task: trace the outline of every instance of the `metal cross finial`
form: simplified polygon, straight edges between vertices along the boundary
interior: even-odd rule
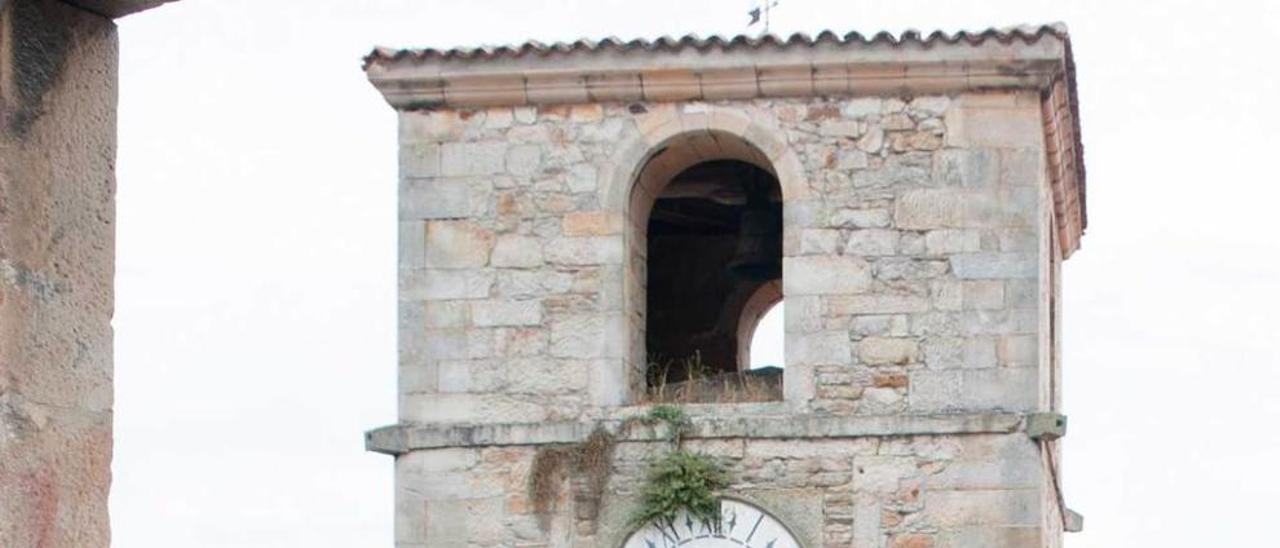
[[[763,19],[763,33],[766,34],[769,32],[770,20],[770,14],[771,8],[778,5],[779,0],[764,0],[762,3],[757,0],[753,3],[754,7],[747,13],[751,19],[747,26],[749,27],[759,22]]]

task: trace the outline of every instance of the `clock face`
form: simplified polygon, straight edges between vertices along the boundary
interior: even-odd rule
[[[651,523],[631,534],[623,545],[624,548],[800,548],[800,544],[779,521],[759,508],[738,500],[722,499],[720,530],[715,530],[714,525],[704,524],[692,519],[682,512],[672,524]]]

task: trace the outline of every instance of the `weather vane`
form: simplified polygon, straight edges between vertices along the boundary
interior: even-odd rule
[[[755,25],[763,20],[763,34],[769,33],[770,19],[770,10],[778,5],[779,0],[754,0],[752,9],[748,13],[751,19],[747,26],[749,27]]]

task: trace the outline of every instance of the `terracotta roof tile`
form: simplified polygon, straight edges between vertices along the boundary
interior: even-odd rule
[[[739,35],[727,38],[716,34],[704,39],[693,33],[678,38],[665,36],[653,40],[645,39],[623,40],[613,36],[598,40],[585,39],[547,44],[532,40],[518,45],[463,47],[444,49],[425,48],[415,49],[376,48],[363,59],[365,68],[376,63],[409,59],[446,59],[479,60],[596,52],[606,50],[663,52],[678,51],[690,48],[702,51],[713,49],[723,50],[804,47],[820,44],[855,45],[887,44],[894,45],[916,43],[928,47],[940,44],[962,44],[979,45],[991,39],[1005,44],[1017,41],[1031,44],[1048,35],[1067,41],[1067,28],[1061,24],[1028,25],[978,31],[960,31],[952,33],[934,31],[926,35],[916,30],[908,30],[897,35],[884,31],[868,36],[855,31],[840,35],[827,29],[814,36],[803,33],[795,33],[785,37],[772,34],[757,36]]]

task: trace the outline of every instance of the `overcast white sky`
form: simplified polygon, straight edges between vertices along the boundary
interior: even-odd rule
[[[363,452],[361,431],[395,421],[395,227],[396,151],[394,115],[359,71],[360,59],[374,44],[435,47],[618,35],[622,37],[743,32],[747,0],[627,0],[478,2],[309,0],[186,0],[121,20],[119,192],[116,327],[116,446],[111,513],[116,547],[344,547],[392,545],[392,460]],[[1280,143],[1280,2],[997,0],[782,0],[773,18],[775,32],[978,28],[1065,20],[1074,38],[1089,183],[1090,229],[1065,271],[1065,402],[1071,424],[1064,463],[1067,503],[1086,516],[1086,532],[1068,537],[1068,548],[1135,546],[1192,547],[1270,544],[1280,488],[1280,244],[1276,236]]]

